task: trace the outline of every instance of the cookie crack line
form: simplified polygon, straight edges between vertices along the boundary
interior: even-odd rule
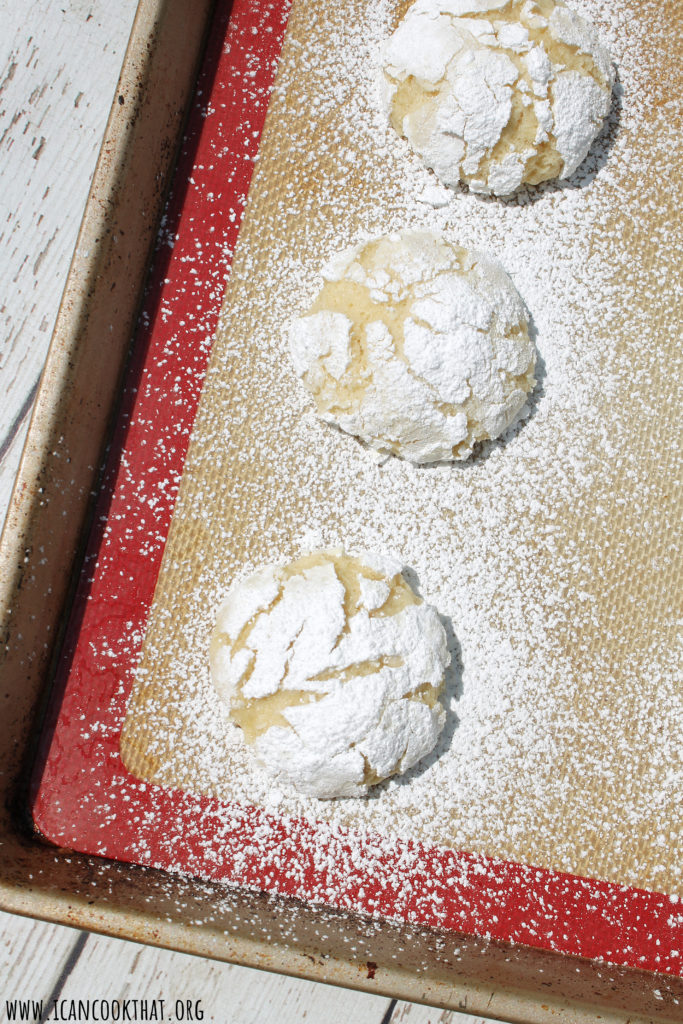
[[[405,663],[403,657],[399,655],[388,655],[374,659],[366,659],[356,662],[352,662],[347,665],[326,669],[307,677],[307,682],[315,682],[338,681],[345,682],[352,678],[379,673],[384,668],[395,668],[402,667]]]
[[[305,627],[305,623],[303,623],[288,645],[285,654],[285,662],[284,673],[280,681],[281,687],[285,684],[289,674],[291,660],[294,652],[294,648]]]
[[[513,25],[522,24],[529,34],[529,38],[533,40],[537,45],[548,45],[548,39],[542,28],[531,24],[528,17],[524,14],[524,9],[529,6],[526,2],[519,4],[512,0],[509,4],[492,12],[476,11],[471,12],[466,15],[467,20],[477,20],[493,24],[494,32],[498,23]],[[595,63],[591,55],[581,50],[578,45],[569,43],[553,37],[549,45],[558,58],[557,63],[561,63],[567,66],[571,63],[571,58],[579,56],[591,58],[586,63],[586,72],[592,76],[598,85],[607,85],[607,81]],[[491,47],[510,55],[517,52],[499,43]],[[457,22],[458,17],[450,12],[443,12],[453,22]],[[513,8],[520,9],[520,15],[515,15]],[[562,53],[565,59],[560,58]]]

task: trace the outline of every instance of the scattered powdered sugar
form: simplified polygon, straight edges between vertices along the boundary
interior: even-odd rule
[[[283,816],[350,826],[360,833],[411,838],[670,892],[682,879],[675,832],[680,795],[681,702],[673,602],[669,600],[674,551],[676,436],[663,433],[669,414],[675,321],[673,273],[664,255],[679,247],[659,177],[676,134],[661,51],[667,28],[661,5],[645,2],[636,18],[626,2],[605,7],[594,0],[573,4],[600,27],[620,71],[608,125],[578,173],[566,183],[523,192],[505,203],[444,188],[386,124],[373,84],[381,45],[395,25],[389,0],[354,0],[349,5],[296,6],[212,362],[169,540],[140,671],[145,695],[134,695],[130,711],[158,768],[155,781],[270,809]],[[208,645],[216,608],[231,585],[266,562],[284,560],[321,546],[385,552],[410,568],[413,586],[447,619],[451,655],[446,726],[435,751],[404,776],[386,781],[366,797],[320,802],[274,785],[249,754],[238,730],[226,724],[208,674]],[[483,250],[502,263],[531,312],[539,359],[529,417],[497,442],[487,442],[468,464],[418,467],[393,457],[381,463],[358,442],[315,418],[288,362],[285,324],[307,308],[320,286],[320,260],[344,246],[408,227],[433,231],[461,246]]]

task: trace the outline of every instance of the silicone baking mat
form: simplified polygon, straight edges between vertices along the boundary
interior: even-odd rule
[[[596,439],[579,466],[560,436],[553,443],[567,493],[560,520],[572,526],[552,535],[547,509],[523,502],[511,522],[529,590],[564,543],[573,554],[558,594],[563,614],[541,608],[543,630],[552,625],[561,641],[544,665],[556,715],[537,724],[553,742],[528,731],[529,758],[494,786],[498,802],[487,819],[446,818],[411,831],[410,786],[381,792],[389,811],[368,801],[362,810],[303,807],[284,795],[249,790],[243,748],[227,737],[221,778],[203,771],[197,752],[216,741],[214,720],[203,743],[193,657],[182,650],[204,651],[216,589],[253,563],[289,554],[316,538],[332,541],[378,510],[380,490],[405,492],[404,468],[371,464],[362,449],[345,448],[344,465],[363,478],[354,509],[338,499],[354,482],[328,476],[336,444],[355,445],[317,430],[290,396],[278,327],[267,317],[287,290],[293,313],[309,293],[324,240],[395,227],[406,214],[400,191],[420,181],[429,218],[446,203],[415,164],[393,193],[383,183],[405,150],[368,147],[357,99],[343,95],[342,83],[359,78],[367,4],[330,5],[324,13],[302,0],[294,6],[262,146],[258,143],[288,14],[286,5],[235,3],[230,20],[220,11],[167,218],[93,537],[69,632],[33,803],[35,825],[53,842],[82,851],[217,878],[352,909],[674,973],[680,972],[680,920],[673,901],[679,839],[675,780],[667,787],[651,770],[661,762],[640,709],[652,705],[653,731],[673,728],[673,710],[656,703],[670,680],[647,679],[654,648],[673,638],[668,592],[676,574],[665,517],[675,510],[671,450],[651,456],[653,441],[672,428],[672,391],[653,350],[639,354],[659,403],[643,429],[642,386],[633,392],[632,431],[622,446],[596,427],[610,404],[630,399],[605,372],[605,404],[592,412],[561,388],[565,412],[580,409]],[[589,165],[586,182],[545,191],[551,228],[593,212],[594,226],[580,233],[579,257],[590,277],[568,264],[574,294],[568,295],[562,260],[548,260],[558,304],[583,300],[620,338],[610,355],[625,363],[656,324],[667,352],[675,336],[675,313],[653,304],[655,286],[671,289],[652,232],[672,251],[665,229],[669,197],[642,165],[650,139],[626,138],[619,156]],[[544,429],[543,390],[538,390],[536,415],[515,437],[488,450],[468,476],[433,477],[443,499],[443,522],[457,538],[460,501],[490,537],[501,536],[489,503],[512,445],[535,444],[532,429]],[[655,208],[646,224],[590,205],[592,179],[623,196],[624,179],[636,174],[643,202]],[[494,205],[481,204],[481,219],[500,248],[510,232],[510,269],[521,216],[543,223],[543,204],[522,199],[506,207],[507,227]],[[501,597],[486,593],[501,642],[500,678],[514,696],[509,670],[520,671],[510,634],[510,589],[500,585]],[[257,152],[259,161],[191,450],[185,463],[226,277]],[[639,278],[614,279],[603,239],[638,253]],[[519,816],[516,840],[501,841],[492,820],[513,817],[518,805],[544,818],[535,828]],[[641,791],[652,813],[626,817],[619,808]],[[459,739],[468,682],[454,708],[451,738]],[[385,200],[382,216],[367,213],[373,181]],[[390,834],[372,825],[402,813],[404,825]],[[222,420],[229,460],[216,452],[217,423]],[[430,590],[440,590],[426,557],[420,568]],[[310,462],[290,439],[307,430]],[[440,562],[449,557],[440,526],[434,539]],[[648,474],[648,503],[630,484]],[[640,295],[647,299],[630,318],[619,314]],[[119,738],[129,697],[124,761]],[[546,320],[535,308],[542,355]],[[499,705],[505,721],[516,721],[510,702]],[[430,490],[429,477],[415,478],[412,489]],[[592,326],[575,311],[577,335]],[[567,370],[574,392],[585,379]],[[657,528],[641,530],[643,509]],[[540,495],[559,486],[551,476]],[[653,13],[640,6],[640,26]],[[397,512],[383,513],[392,530]],[[522,615],[540,614],[532,601]],[[493,575],[503,576],[489,551]]]

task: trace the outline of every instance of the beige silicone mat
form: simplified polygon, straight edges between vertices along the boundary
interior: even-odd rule
[[[155,782],[301,815],[673,893],[681,885],[681,743],[683,720],[678,648],[680,479],[678,398],[680,194],[680,32],[673,5],[629,0],[575,2],[573,6],[596,22],[620,69],[610,124],[571,182],[546,186],[503,203],[445,190],[386,126],[378,110],[374,78],[377,47],[394,23],[399,5],[371,0],[296,0],[158,585],[121,748],[133,773]],[[318,802],[276,790],[249,757],[238,731],[225,724],[208,679],[206,653],[216,603],[233,580],[259,565],[329,543],[387,551],[403,559],[419,579],[420,591],[452,622],[454,659],[449,685],[449,722],[437,753],[403,779],[379,786],[370,799]],[[541,361],[529,418],[502,441],[488,445],[467,465],[416,468],[393,458],[381,465],[358,442],[317,422],[288,363],[282,325],[312,299],[322,259],[358,238],[408,226],[432,227],[458,242],[489,251],[506,266],[533,315]]]

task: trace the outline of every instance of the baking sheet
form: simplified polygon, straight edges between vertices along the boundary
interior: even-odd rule
[[[4,871],[0,886],[4,909],[180,950],[447,1007],[530,1022],[570,1009],[577,1021],[677,1020],[682,991],[672,973],[680,972],[680,923],[667,897],[460,854],[448,856],[397,843],[390,852],[403,869],[401,891],[395,892],[389,854],[350,861],[342,832],[296,831],[297,843],[288,845],[287,824],[259,812],[236,814],[227,833],[228,807],[136,780],[120,764],[119,734],[165,539],[211,331],[208,326],[220,297],[244,200],[256,136],[277,56],[288,4],[245,0],[218,4],[207,57],[155,264],[114,440],[59,668],[31,801],[34,824],[51,844],[27,840],[23,805],[16,806],[17,773],[31,729],[71,562],[72,538],[80,532],[82,497],[88,494],[102,432],[114,379],[92,392],[93,366],[110,366],[117,354],[101,349],[102,329],[123,353],[133,307],[121,302],[121,272],[136,295],[148,245],[129,217],[155,218],[165,156],[149,161],[149,143],[162,138],[162,154],[173,154],[180,115],[205,11],[189,24],[181,5],[144,0],[121,78],[127,106],[115,102],[81,235],[68,283],[3,542],[4,608],[11,620],[3,680],[10,698],[2,735]],[[344,867],[343,881],[324,891],[336,862]],[[201,262],[211,265],[211,275],[196,275]]]
[[[680,679],[677,674],[676,585],[680,572],[675,533],[680,507],[676,419],[678,338],[676,198],[665,182],[674,174],[678,137],[669,97],[680,93],[680,73],[670,46],[677,24],[671,7],[624,1],[606,10],[593,1],[573,5],[596,22],[616,58],[620,76],[609,126],[575,179],[503,202],[446,192],[382,123],[372,83],[377,45],[395,19],[396,7],[361,0],[324,6],[300,0],[293,7],[281,66],[153,604],[121,748],[128,769],[149,781],[299,819],[426,842],[669,893],[680,888]],[[390,551],[416,571],[422,594],[450,619],[453,630],[449,725],[436,756],[404,779],[381,786],[373,799],[319,803],[274,790],[224,720],[207,680],[206,651],[215,605],[232,580],[261,563],[291,557],[313,545],[337,544]],[[283,335],[285,322],[311,300],[321,259],[349,241],[407,225],[435,227],[462,244],[485,248],[503,262],[532,310],[542,370],[530,417],[508,439],[489,445],[467,466],[417,469],[393,459],[380,466],[357,442],[317,424],[288,365]]]

